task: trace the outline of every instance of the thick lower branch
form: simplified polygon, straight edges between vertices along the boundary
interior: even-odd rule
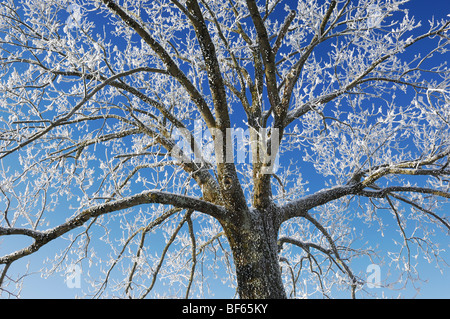
[[[429,194],[446,198],[450,198],[450,192],[422,187],[406,186],[390,186],[388,187],[382,188],[371,191],[364,190],[360,192],[360,196],[361,195],[368,197],[384,198],[389,194],[393,192],[409,192],[416,193]]]
[[[49,242],[78,227],[86,223],[89,219],[97,217],[108,213],[125,209],[140,205],[155,203],[170,205],[177,207],[199,211],[214,217],[220,220],[226,220],[225,209],[205,201],[191,197],[163,192],[157,191],[147,191],[127,198],[98,205],[89,208],[62,224],[54,228],[44,232],[34,231],[27,231],[20,229],[16,229],[0,228],[0,235],[17,234],[22,234],[30,236],[35,239],[34,243],[25,248],[0,258],[0,264],[6,264],[33,253]]]
[[[356,184],[357,185],[347,185],[335,187],[317,192],[315,193],[290,202],[281,207],[279,211],[281,221],[285,221],[291,218],[296,217],[305,217],[308,211],[313,208],[323,205],[329,202],[340,198],[349,195],[357,193],[360,189],[360,185]]]

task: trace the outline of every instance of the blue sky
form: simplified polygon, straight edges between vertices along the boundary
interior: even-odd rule
[[[406,298],[418,297],[419,298],[450,298],[450,272],[447,268],[443,274],[434,265],[423,262],[420,266],[422,278],[429,282],[421,284],[420,294],[416,295],[416,290],[409,286],[403,291],[390,291],[386,289],[380,288],[379,295],[382,289],[386,296],[391,297],[396,297],[400,293]],[[22,293],[22,298],[72,298],[83,293],[79,288],[69,288],[65,281],[64,275],[58,274],[49,278],[41,278],[39,274],[35,274],[26,279]],[[407,5],[410,9],[410,13],[420,19],[428,19],[434,15],[437,19],[444,18],[450,13],[450,5],[448,0],[413,0]],[[17,273],[22,273],[25,268],[26,263],[31,262],[30,272],[37,271],[41,265],[41,261],[47,257],[52,258],[54,252],[64,247],[64,243],[60,241],[54,241],[43,248],[30,258],[27,258],[13,263],[14,271],[10,271],[10,275]],[[224,287],[219,287],[215,297],[230,297],[233,293],[231,289]],[[441,243],[445,243],[447,239],[447,251],[441,255],[450,263],[450,251],[448,243],[448,234],[443,234]],[[0,249],[6,247],[11,248],[17,244],[17,247],[23,247],[24,243],[13,242],[12,239],[6,239]],[[372,235],[375,240],[379,240],[381,245],[389,246],[391,244],[388,239],[380,237],[375,231]],[[381,270],[381,280],[386,279],[390,270],[385,265]],[[354,266],[364,272],[367,262],[363,260]],[[321,188],[321,186],[310,184],[310,189]],[[446,210],[441,213],[448,214],[449,205]],[[81,289],[87,284],[81,281]],[[426,20],[422,23],[426,28]],[[341,296],[348,297],[348,294]]]

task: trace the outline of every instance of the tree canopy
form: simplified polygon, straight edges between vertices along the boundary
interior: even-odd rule
[[[202,297],[214,295],[216,281],[233,288],[241,298],[330,297],[344,288],[350,297],[377,292],[367,288],[366,268],[358,265],[358,261],[398,270],[404,281],[418,279],[416,267],[421,257],[446,265],[439,254],[447,247],[450,224],[445,208],[450,197],[450,120],[449,19],[418,21],[407,12],[412,3],[402,0],[263,0],[161,0],[155,1],[101,0],[3,0],[0,7],[0,230],[0,295],[19,296],[22,278],[14,272],[15,261],[31,257],[52,241],[67,243],[41,270],[49,275],[79,264],[90,287],[85,294],[92,297]],[[396,245],[384,245],[379,236],[385,236]],[[29,238],[24,246],[17,238]],[[389,287],[389,281],[376,284]]]

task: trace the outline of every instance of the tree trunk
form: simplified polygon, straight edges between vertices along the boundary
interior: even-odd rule
[[[269,214],[265,214],[254,210],[244,217],[241,223],[224,228],[232,250],[237,277],[238,288],[238,292],[241,299],[285,299],[286,295],[282,281],[280,268],[278,259],[277,236],[278,228],[271,219]]]

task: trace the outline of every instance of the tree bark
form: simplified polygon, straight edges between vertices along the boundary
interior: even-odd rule
[[[224,227],[232,250],[236,271],[238,288],[238,292],[241,299],[285,299],[286,295],[283,284],[281,274],[278,257],[277,235],[279,226],[272,218],[272,214],[255,210],[249,210],[245,217],[239,225],[228,226]]]

